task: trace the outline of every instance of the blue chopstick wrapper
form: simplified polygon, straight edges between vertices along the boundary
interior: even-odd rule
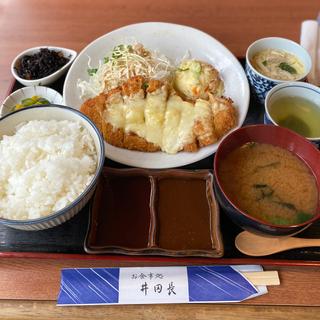
[[[199,303],[238,302],[267,292],[264,286],[259,288],[252,285],[239,271],[262,271],[260,266],[207,266],[174,267],[109,268],[86,268],[62,269],[60,291],[57,304],[62,306],[75,305],[100,305],[123,304],[180,303]]]

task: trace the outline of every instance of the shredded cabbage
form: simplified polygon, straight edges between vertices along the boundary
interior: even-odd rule
[[[110,54],[104,58],[104,61],[100,61],[98,68],[91,68],[91,60],[88,56],[88,72],[90,76],[89,81],[78,79],[77,85],[81,91],[80,98],[92,98],[103,92],[106,92],[120,85],[132,77],[139,75],[144,77],[147,79],[161,79],[170,78],[173,70],[174,70],[174,66],[166,56],[155,51],[146,50],[141,44],[127,45],[122,45],[122,44],[115,47]]]

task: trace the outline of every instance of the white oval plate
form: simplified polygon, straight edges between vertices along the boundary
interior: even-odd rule
[[[245,119],[249,104],[249,85],[243,68],[233,54],[217,40],[202,31],[186,26],[167,23],[149,22],[126,26],[111,32],[97,39],[84,48],[75,60],[68,73],[64,85],[63,94],[65,105],[78,109],[83,102],[80,98],[80,91],[77,86],[78,79],[85,80],[89,78],[87,73],[89,56],[91,60],[91,67],[98,66],[100,60],[117,45],[130,43],[134,40],[142,44],[147,48],[158,51],[164,54],[174,62],[179,60],[189,51],[191,58],[208,62],[218,69],[225,85],[225,96],[231,97],[238,111],[239,116],[237,128],[241,126]],[[120,163],[136,167],[159,169],[178,167],[199,161],[214,153],[220,141],[194,153],[180,152],[174,155],[170,155],[163,152],[148,153],[123,149],[105,143],[106,157]]]

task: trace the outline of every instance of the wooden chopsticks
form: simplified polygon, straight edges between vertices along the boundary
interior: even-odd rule
[[[241,272],[241,274],[247,278],[253,285],[280,285],[280,281],[278,273],[278,271],[257,271],[255,272]]]

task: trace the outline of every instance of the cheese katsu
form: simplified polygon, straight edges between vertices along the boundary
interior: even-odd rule
[[[170,154],[174,154],[180,151],[194,152],[201,148],[215,143],[230,130],[237,125],[237,111],[231,99],[223,96],[223,83],[217,70],[212,66],[204,62],[189,59],[184,61],[175,69],[168,65],[163,65],[162,76],[151,76],[146,72],[139,72],[138,68],[131,68],[131,74],[111,84],[106,80],[99,94],[85,101],[82,105],[80,110],[92,119],[102,133],[106,142],[117,147],[146,152],[162,151]],[[139,47],[144,56],[149,54],[148,50],[143,50]]]

